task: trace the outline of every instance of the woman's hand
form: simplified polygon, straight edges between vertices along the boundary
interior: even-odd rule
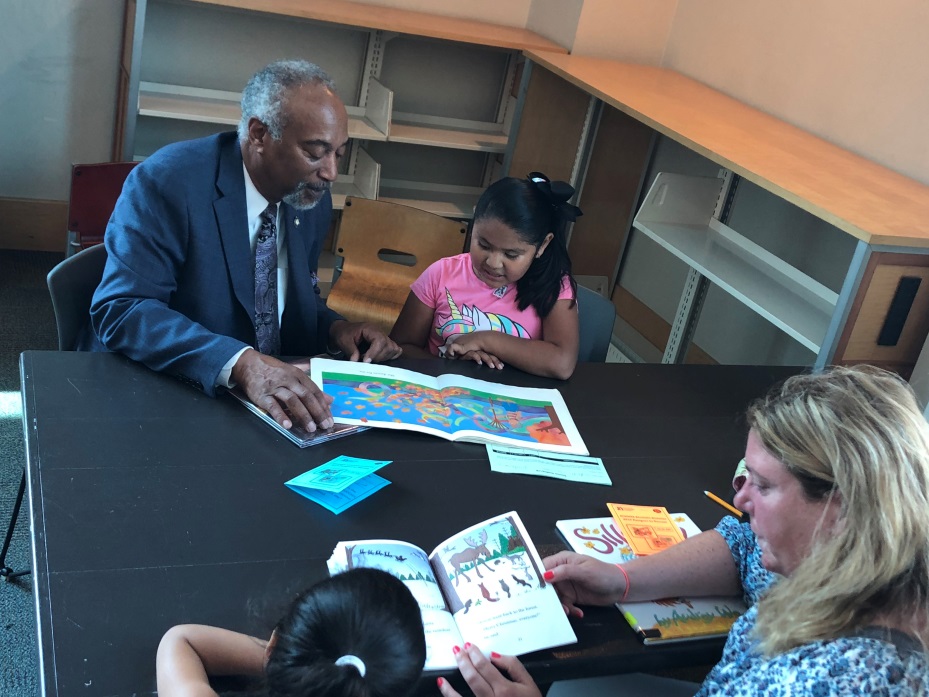
[[[523,665],[514,656],[502,656],[493,652],[488,660],[475,645],[465,644],[464,648],[455,654],[460,672],[476,697],[542,697],[541,692]],[[439,678],[438,683],[441,694],[445,697],[461,697],[446,680]]]
[[[583,617],[583,612],[578,605],[592,605],[607,606],[618,602],[625,591],[625,578],[622,573],[615,565],[606,563],[588,556],[569,552],[562,552],[542,560],[547,570],[544,575],[545,580],[553,584],[558,594],[565,612],[570,616]]]

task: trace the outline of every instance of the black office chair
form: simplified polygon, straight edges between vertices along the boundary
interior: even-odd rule
[[[47,281],[55,316],[59,341],[59,351],[74,350],[80,331],[87,323],[93,295],[101,279],[107,257],[106,249],[101,243],[84,249],[56,265],[48,274]]]
[[[74,350],[81,328],[87,323],[93,294],[102,276],[107,257],[105,248],[101,243],[80,251],[56,265],[46,277],[55,316],[59,342],[59,350]],[[29,574],[31,570],[15,571],[6,565],[6,558],[24,496],[26,482],[24,469],[20,485],[0,555],[0,577],[7,581]]]
[[[611,300],[585,287],[578,285],[577,290],[577,295],[579,318],[579,342],[578,362],[605,362],[609,348],[616,316],[615,308]]]

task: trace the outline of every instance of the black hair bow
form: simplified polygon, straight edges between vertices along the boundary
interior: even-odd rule
[[[530,172],[527,178],[535,184],[539,190],[543,192],[551,204],[565,220],[573,222],[583,214],[580,208],[567,202],[574,195],[575,190],[569,183],[562,181],[550,181],[546,175],[540,172]]]

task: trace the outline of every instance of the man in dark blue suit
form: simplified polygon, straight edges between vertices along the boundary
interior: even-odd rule
[[[90,309],[93,335],[82,346],[119,352],[156,370],[175,374],[213,395],[217,387],[241,386],[252,401],[289,429],[292,419],[310,430],[332,425],[328,398],[301,370],[267,354],[305,356],[324,352],[343,353],[351,360],[380,361],[399,357],[400,348],[371,324],[349,322],[325,306],[316,284],[318,257],[329,226],[332,206],[330,188],[348,143],[347,113],[328,76],[316,66],[302,61],[280,61],[255,74],[243,92],[239,131],[166,146],[137,166],[128,177],[106,231],[107,265]],[[256,253],[266,273],[256,273]]]

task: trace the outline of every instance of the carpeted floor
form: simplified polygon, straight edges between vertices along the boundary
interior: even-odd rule
[[[19,354],[26,349],[58,349],[54,317],[45,281],[48,271],[64,257],[59,253],[0,251],[0,304],[5,310],[0,337],[0,536],[5,535],[25,462],[20,391]],[[33,697],[39,693],[35,616],[31,577],[27,575],[9,583],[0,582],[0,692],[3,697]],[[6,565],[16,570],[29,568],[31,562],[28,505],[24,502],[6,560]]]

